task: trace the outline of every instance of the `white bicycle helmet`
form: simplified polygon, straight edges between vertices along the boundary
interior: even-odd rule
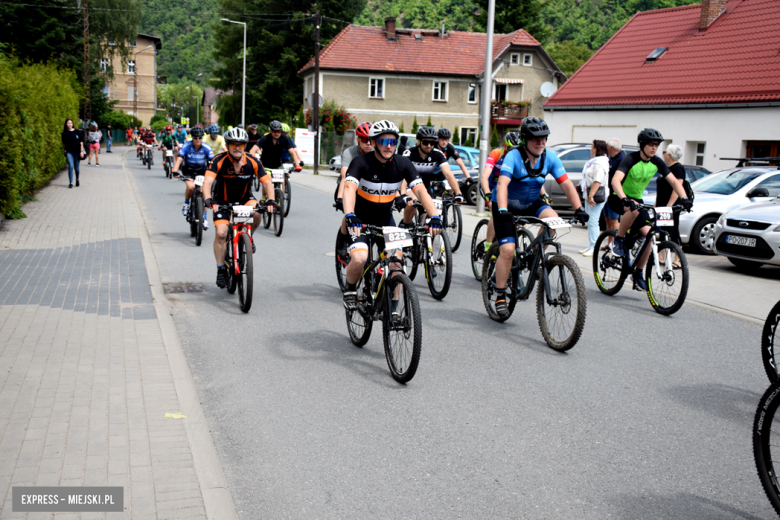
[[[235,127],[225,132],[223,137],[226,143],[231,142],[248,143],[248,135],[245,130],[241,128]]]
[[[392,122],[388,120],[381,120],[374,123],[371,127],[369,134],[369,138],[376,138],[381,135],[389,133],[395,135],[396,139],[400,135],[398,127]]]

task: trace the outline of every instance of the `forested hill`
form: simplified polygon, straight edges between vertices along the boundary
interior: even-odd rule
[[[167,75],[170,83],[197,81],[201,85],[205,85],[215,62],[212,56],[213,45],[212,38],[212,24],[219,19],[217,0],[199,0],[195,2],[176,0],[144,0],[142,33],[162,37],[162,48],[158,56],[158,74],[162,76]],[[197,75],[202,72],[203,76],[196,80]]]

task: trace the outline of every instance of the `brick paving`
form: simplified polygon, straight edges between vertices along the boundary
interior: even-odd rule
[[[4,222],[0,231],[0,518],[206,518],[203,499],[184,420],[165,419],[165,413],[182,412],[150,288],[141,241],[142,220],[134,194],[120,160],[120,153],[101,154],[102,168],[82,166],[80,188],[67,189],[67,172],[61,173],[37,195],[37,201],[24,205],[25,219]],[[124,486],[124,513],[15,513],[11,511],[11,486]]]

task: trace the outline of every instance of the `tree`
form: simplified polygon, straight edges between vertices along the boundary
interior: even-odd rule
[[[296,128],[306,128],[303,109],[302,105],[297,114],[296,123]]]
[[[453,142],[453,144],[458,145],[460,145],[460,134],[458,126],[456,126],[454,130],[452,138]]]
[[[428,119],[426,125],[426,126],[431,127],[433,126],[430,115],[429,114]]]
[[[541,0],[525,0],[521,1],[497,2],[495,8],[494,32],[498,34],[507,34],[521,28],[543,43],[549,40],[552,35],[552,31],[544,22],[542,15],[544,6]],[[480,9],[474,13],[475,25],[479,31],[485,31],[487,24],[487,16],[488,0],[476,0],[475,3]]]
[[[443,22],[448,30],[469,31],[474,30],[475,22],[471,14],[477,9],[474,0],[441,0],[435,2],[431,0],[386,0],[381,2],[368,2],[365,8],[355,21],[357,25],[379,26],[383,25],[385,17],[394,16],[399,17],[398,23],[400,27],[409,28],[440,29]]]
[[[404,126],[403,122],[402,122],[399,128],[399,132],[401,133],[405,133]]]
[[[499,140],[497,130],[497,126],[493,125],[490,142],[491,144],[491,148],[497,148],[499,145]]]
[[[567,76],[570,77],[591,57],[594,51],[583,45],[579,45],[572,40],[568,40],[547,47],[547,51],[550,56]]]
[[[417,119],[416,114],[413,121],[412,129],[412,133],[415,134],[416,134],[419,127],[418,122],[417,124]]]

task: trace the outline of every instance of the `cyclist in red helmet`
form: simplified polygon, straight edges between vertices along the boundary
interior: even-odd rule
[[[347,169],[354,158],[365,153],[373,151],[373,147],[369,139],[369,133],[371,126],[371,122],[361,122],[355,131],[356,135],[357,144],[353,145],[342,152],[341,160],[340,177],[339,186],[336,198],[337,208],[343,211],[342,204],[342,198],[344,186],[343,183]],[[346,235],[346,227],[342,230]]]

